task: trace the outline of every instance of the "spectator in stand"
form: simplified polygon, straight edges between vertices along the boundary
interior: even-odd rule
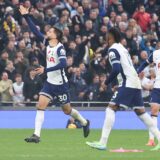
[[[93,25],[93,23],[90,19],[86,21],[85,24],[84,30],[83,33],[84,36],[89,36],[93,34],[94,34]]]
[[[106,80],[107,80],[108,76],[105,75],[107,74],[100,74],[99,79],[100,83],[99,92],[98,101],[103,101],[101,102],[105,101],[109,102],[111,98],[112,97],[114,92],[116,91],[117,87],[116,85],[111,86],[111,85],[110,83],[107,87],[104,85]]]
[[[74,72],[70,80],[70,90],[72,91],[71,94],[71,99],[77,101],[81,101],[86,100],[86,98],[87,86],[85,81],[82,77],[80,68],[76,68],[75,70],[75,74]]]
[[[7,105],[5,104],[6,102],[10,102],[12,99],[13,93],[12,82],[13,84],[12,80],[8,79],[8,75],[7,72],[3,72],[1,76],[0,87],[0,93],[1,101],[3,102],[2,105],[4,103],[4,105]]]
[[[124,10],[130,15],[128,16],[132,16],[135,11],[137,7],[140,3],[138,3],[142,0],[122,0],[122,3]]]
[[[108,7],[108,15],[110,15],[113,10],[115,13],[118,13],[118,5],[120,4],[119,1],[120,0],[112,0],[109,6]]]
[[[100,17],[97,15],[99,14],[96,9],[91,9],[90,11],[89,18],[92,22],[93,26],[93,29],[94,33],[98,33],[98,32],[100,25]]]
[[[0,55],[0,74],[1,76],[2,72],[4,72],[7,62],[8,61],[9,61],[8,57],[9,57],[8,53],[4,50],[3,50]]]
[[[148,0],[146,6],[146,12],[147,12],[151,14],[158,13],[159,6],[156,4],[156,0]]]
[[[16,54],[14,62],[15,70],[16,68],[16,73],[18,73],[22,75],[23,77],[24,75],[24,74],[27,68],[29,63],[28,64],[28,59],[24,58],[23,53],[20,51],[19,50]]]
[[[93,77],[93,81],[89,87],[87,93],[87,99],[90,101],[97,101],[99,97],[100,84],[99,81],[99,75],[95,74]]]
[[[83,62],[79,64],[79,66],[81,73],[82,79],[83,77],[87,85],[90,85],[92,83],[93,75],[93,74],[90,68],[89,67],[87,68],[85,64]]]
[[[24,39],[21,39],[18,44],[18,48],[20,52],[21,51],[23,54],[24,58],[26,58],[27,60],[30,50],[31,49],[27,48],[27,47]]]
[[[23,102],[24,102],[23,90],[24,82],[22,80],[22,75],[20,74],[16,74],[15,78],[15,82],[13,84],[13,94],[14,92],[13,99],[13,104],[15,107],[20,106],[24,106]]]
[[[5,49],[8,53],[9,57],[9,59],[13,61],[15,57],[16,51],[17,51],[14,41],[9,41]]]
[[[137,34],[140,35],[142,35],[142,31],[141,28],[137,23],[135,19],[131,18],[130,18],[128,22],[128,28],[132,30],[135,29],[137,30]]]
[[[9,13],[5,15],[5,20],[3,22],[3,31],[5,32],[5,36],[6,35],[10,33],[14,33],[15,31],[16,25],[15,20],[11,14]]]
[[[131,56],[136,55],[138,55],[138,47],[136,42],[133,38],[133,30],[129,29],[127,29],[126,32],[126,38],[127,44],[127,48]]]
[[[6,64],[5,71],[6,73],[7,71],[8,77],[8,78],[14,82],[16,73],[16,71],[12,61],[8,60]]]
[[[89,15],[90,9],[91,8],[89,0],[82,0],[82,5],[85,17],[85,19],[88,19]]]
[[[149,28],[151,21],[151,15],[145,11],[145,7],[142,3],[142,5],[139,5],[138,10],[133,14],[133,18],[136,20],[138,25],[140,25],[140,26],[142,30],[142,32],[144,32],[145,33]]]
[[[42,87],[42,82],[39,76],[36,76],[36,73],[35,68],[31,67],[30,67],[26,73],[24,80],[23,93],[23,94],[25,98],[26,102],[37,101],[39,96],[39,93]]]
[[[47,24],[54,25],[58,20],[58,16],[57,18],[56,14],[54,14],[52,9],[50,8],[49,8],[45,10],[45,19],[44,19]]]

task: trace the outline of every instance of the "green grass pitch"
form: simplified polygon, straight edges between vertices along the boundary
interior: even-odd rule
[[[84,143],[87,141],[91,141],[98,140],[100,136],[101,132],[100,130],[91,130],[90,136],[87,138],[83,138],[81,129],[47,130],[43,129],[42,131],[41,142],[38,144],[30,144],[26,143],[23,139],[27,136],[31,135],[34,130],[8,129],[0,129],[0,160],[160,160],[160,151],[150,151],[151,147],[144,146],[147,141],[148,133],[147,131],[117,130],[113,130],[110,137],[108,146],[108,150],[104,151],[100,151],[89,147]],[[142,153],[113,153],[109,152],[109,149],[116,149],[122,147],[125,149],[138,149],[145,151]]]

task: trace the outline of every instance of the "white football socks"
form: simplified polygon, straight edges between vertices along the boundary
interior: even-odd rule
[[[157,116],[151,116],[153,122],[156,127],[157,125]],[[149,140],[154,140],[154,136],[149,130]]]
[[[101,144],[106,146],[107,144],[108,138],[109,136],[115,121],[115,111],[108,107],[107,107],[106,111],[105,118],[102,130],[102,133],[100,141]]]
[[[72,108],[70,115],[75,119],[79,120],[82,126],[86,126],[87,125],[87,121],[86,120],[76,109]]]
[[[145,113],[139,116],[139,117],[145,124],[148,128],[151,133],[157,138],[159,145],[160,143],[160,133],[157,127],[157,126],[154,125],[152,119],[149,115],[148,113]]]
[[[41,110],[37,110],[35,121],[35,129],[34,134],[40,137],[41,130],[44,120],[44,112],[46,111]]]

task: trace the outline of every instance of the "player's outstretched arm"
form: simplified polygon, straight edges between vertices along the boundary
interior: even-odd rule
[[[37,37],[41,42],[44,42],[45,38],[43,34],[38,30],[36,26],[33,22],[29,14],[29,8],[26,8],[22,5],[20,5],[19,10],[21,14],[22,16],[23,14],[23,16],[27,22],[31,30]]]

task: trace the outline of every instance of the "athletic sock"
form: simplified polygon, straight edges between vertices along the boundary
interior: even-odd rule
[[[139,116],[139,117],[145,124],[148,128],[151,133],[157,138],[159,145],[160,143],[160,133],[157,127],[157,126],[154,125],[152,119],[149,115],[148,113],[145,113]]]
[[[79,120],[82,126],[86,126],[87,122],[87,121],[76,109],[72,108],[70,115],[75,119]]]
[[[157,116],[153,115],[151,115],[152,120],[155,126],[157,126]],[[150,139],[154,140],[154,136],[149,130],[149,139],[152,140]]]
[[[110,134],[110,133],[115,121],[115,111],[108,107],[106,110],[105,118],[103,126],[102,131],[100,142],[101,144],[106,146],[107,144],[108,138]]]
[[[41,130],[44,120],[44,110],[37,110],[35,121],[35,129],[34,134],[40,137]]]

